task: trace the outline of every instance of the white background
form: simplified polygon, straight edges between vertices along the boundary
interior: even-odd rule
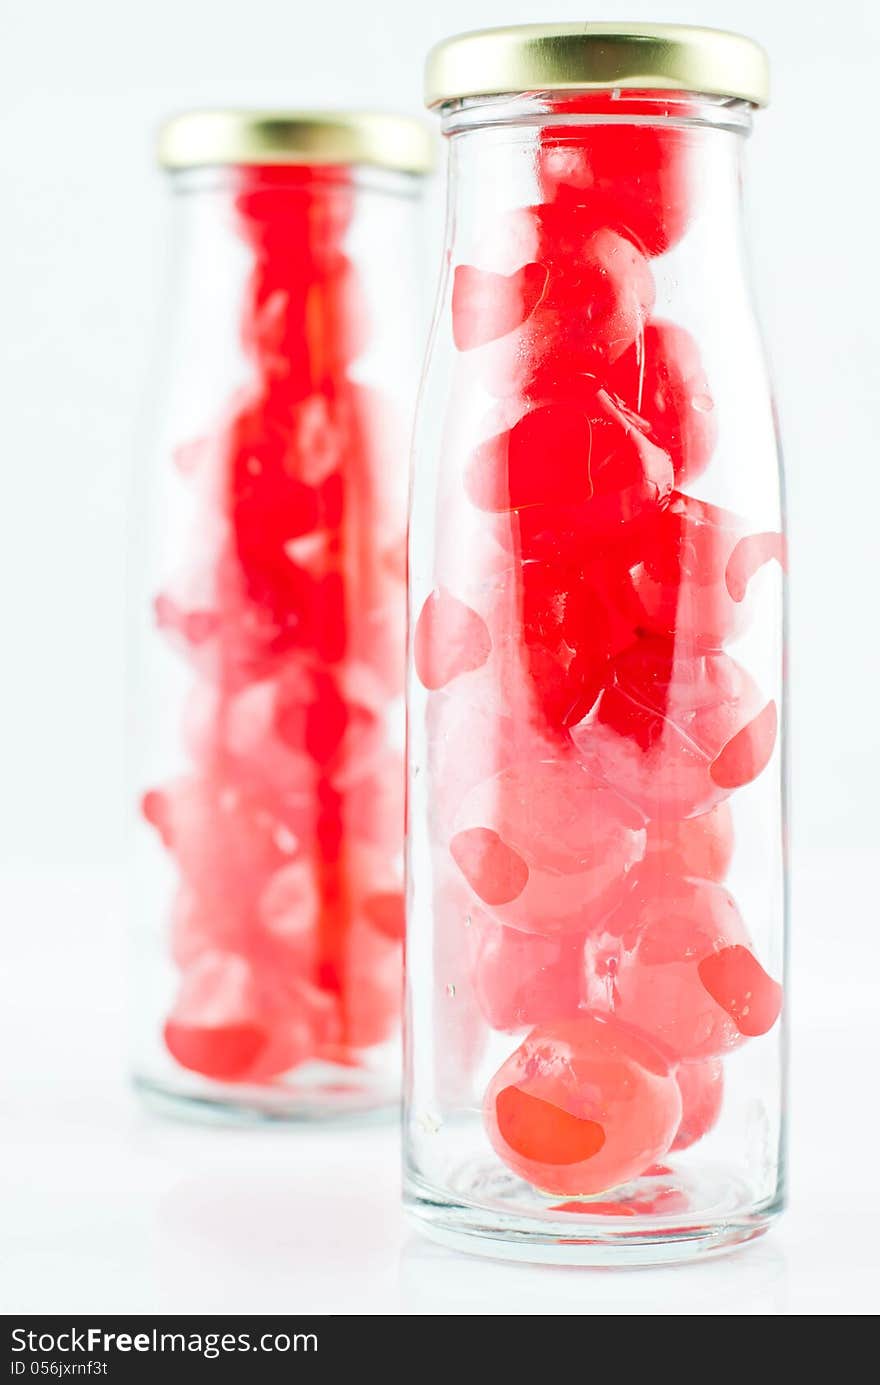
[[[9,1309],[59,1310],[490,1312],[548,1311],[625,1312],[638,1283],[637,1312],[868,1312],[866,1246],[878,1243],[876,1065],[880,1055],[871,1022],[880,957],[877,784],[880,779],[878,597],[880,311],[875,86],[880,56],[880,6],[865,0],[826,4],[705,0],[677,3],[607,0],[600,12],[506,0],[448,0],[432,9],[409,1],[157,0],[138,8],[108,0],[4,0],[0,112],[0,435],[4,481],[0,511],[2,668],[0,770],[5,1055],[13,1153]],[[775,368],[788,467],[792,545],[792,661],[794,780],[794,1206],[787,1223],[759,1248],[725,1266],[669,1275],[598,1277],[469,1265],[400,1238],[391,1133],[365,1135],[357,1174],[342,1173],[341,1152],[324,1137],[223,1136],[145,1125],[124,1093],[123,905],[119,873],[128,808],[123,791],[126,503],[157,316],[164,229],[164,187],[151,162],[155,127],[167,112],[200,104],[355,105],[418,111],[423,52],[444,34],[481,25],[583,17],[676,20],[737,28],[760,39],[771,53],[775,91],[750,146],[750,207],[758,293]],[[350,1190],[340,1204],[316,1171],[337,1166]]]

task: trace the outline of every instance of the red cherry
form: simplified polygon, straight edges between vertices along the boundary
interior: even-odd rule
[[[494,682],[488,685],[487,696],[481,697],[466,686],[468,679],[462,679],[428,698],[425,716],[428,769],[433,790],[429,807],[432,829],[445,846],[455,831],[459,811],[468,794],[478,785],[521,758],[550,754],[549,741],[528,717],[497,711],[498,689]]]
[[[453,336],[458,351],[467,351],[503,336],[521,325],[529,318],[545,292],[548,275],[547,268],[538,264],[527,264],[511,275],[500,275],[461,264],[455,269],[452,299]]]
[[[545,517],[543,507],[569,506],[573,523],[584,539],[594,534],[616,533],[622,525],[667,502],[672,490],[672,469],[668,457],[647,439],[637,420],[622,410],[606,392],[601,392],[530,410],[511,429],[484,442],[472,456],[465,482],[469,496],[479,508],[494,511],[519,510],[524,544],[531,544],[535,528],[555,520],[553,507]]]
[[[599,1193],[639,1175],[668,1150],[681,1118],[681,1097],[671,1068],[644,1038],[613,1021],[586,1014],[579,1018],[535,1028],[491,1079],[483,1105],[488,1135],[497,1154],[514,1172],[542,1191],[569,1196]]]
[[[208,1027],[198,1027],[167,1020],[163,1031],[166,1045],[171,1054],[181,1066],[218,1080],[233,1081],[243,1076],[253,1065],[267,1042],[266,1031],[258,1024],[231,1024]]]
[[[520,761],[475,787],[465,798],[456,821],[457,831],[449,849],[469,885],[498,921],[527,932],[548,935],[585,932],[599,925],[617,906],[632,885],[627,873],[643,856],[645,836],[642,817],[627,804],[600,785],[572,759]]]
[[[372,926],[386,937],[394,941],[402,941],[405,931],[405,900],[402,892],[398,891],[372,893],[364,901],[363,908],[365,916]]]
[[[141,810],[143,818],[154,827],[159,834],[163,845],[167,848],[171,847],[173,842],[169,807],[165,794],[160,790],[150,790],[143,795],[141,801]]]
[[[457,677],[480,667],[489,657],[491,642],[485,623],[476,612],[441,587],[433,591],[425,601],[416,624],[414,636],[414,658],[417,674],[425,687],[432,690],[444,687]]]
[[[510,213],[499,221],[495,237],[481,252],[486,269],[459,266],[456,275],[468,274],[466,282],[492,294],[494,319],[509,330],[475,349],[469,363],[491,394],[505,399],[523,394],[535,398],[585,374],[602,378],[610,363],[618,359],[640,336],[654,303],[655,289],[648,261],[630,239],[597,222],[581,209],[537,206]],[[530,311],[526,317],[521,285],[527,272],[531,277]]]
[[[679,651],[673,640],[639,639],[613,661],[594,712],[570,732],[582,761],[611,787],[639,807],[648,818],[683,818],[705,813],[736,787],[757,776],[770,757],[775,739],[775,719],[761,705],[759,690],[744,669],[721,651],[695,655]]]
[[[480,826],[456,833],[450,845],[452,856],[468,883],[481,900],[490,905],[509,904],[521,894],[529,878],[528,866],[517,852],[505,843],[495,831]]]
[[[669,454],[674,468],[676,485],[683,486],[698,477],[708,465],[716,442],[718,426],[712,395],[696,343],[686,329],[673,323],[656,319],[646,324],[643,335],[612,365],[606,377],[607,387],[643,419],[652,439]]]
[[[239,927],[250,915],[256,896],[266,879],[290,860],[297,843],[278,804],[226,777],[220,778],[192,776],[171,782],[163,791],[167,806],[166,822],[172,850],[183,879],[214,914],[218,936],[224,927]]]
[[[634,626],[621,621],[613,603],[613,592],[608,589],[614,578],[609,569],[606,582],[593,570],[551,562],[524,562],[519,569],[520,590],[518,596],[520,634],[517,643],[524,652],[529,679],[541,708],[552,727],[567,727],[580,721],[595,701],[604,679],[609,660],[630,642],[634,635]]]
[[[648,822],[645,859],[639,874],[654,870],[664,877],[689,876],[720,882],[725,878],[732,858],[734,844],[732,815],[729,802],[722,801],[706,814],[683,820],[676,820],[660,817]]]
[[[324,255],[332,254],[340,248],[354,214],[355,194],[350,168],[328,165],[303,165],[248,165],[235,168],[236,187],[235,207],[241,232],[254,249],[277,266],[278,274],[289,278],[299,269],[309,277],[319,269]]]
[[[402,755],[395,751],[385,748],[365,776],[356,778],[347,786],[344,799],[344,813],[345,827],[354,840],[369,843],[392,855],[398,851],[404,832],[404,795],[405,773]]]
[[[285,1000],[262,987],[256,973],[241,955],[213,950],[204,954],[185,972],[181,987],[163,1031],[168,1050],[180,1065],[219,1081],[260,1080],[291,1069],[305,1059],[313,1042],[311,999],[306,990],[291,991]]]
[[[741,1043],[741,1032],[707,987],[701,969],[703,961],[748,942],[744,925],[730,893],[713,882],[691,879],[661,881],[655,874],[640,880],[609,923],[607,933],[587,941],[585,956],[588,1001],[594,1008],[607,1010],[624,1022],[637,1026],[668,1052],[686,1061],[717,1055]]]
[[[699,963],[699,977],[708,994],[730,1015],[740,1033],[745,1036],[757,1036],[766,1033],[775,1023],[782,1007],[782,987],[768,975],[749,949],[741,945],[733,945],[707,955]]]
[[[285,950],[298,955],[309,962],[313,959],[320,920],[321,901],[318,863],[307,857],[298,857],[271,875],[260,893],[257,905],[257,916],[267,938]]]
[[[601,1150],[606,1138],[603,1126],[595,1121],[574,1115],[553,1103],[532,1095],[515,1086],[507,1086],[499,1091],[495,1101],[495,1115],[500,1139],[525,1162],[563,1166],[581,1163],[590,1159]]]
[[[534,1025],[573,1017],[579,1006],[579,962],[583,944],[581,939],[548,938],[500,925],[479,909],[473,907],[468,935],[472,983],[480,1009],[490,1026],[496,1030],[514,1032]]]
[[[734,789],[750,782],[758,776],[769,762],[776,740],[778,722],[776,704],[771,700],[758,715],[739,731],[723,748],[710,767],[710,776],[716,784],[727,790]]]
[[[591,93],[585,96],[554,98],[553,112],[615,117],[613,123],[549,125],[542,130],[539,175],[543,193],[558,209],[571,208],[591,216],[596,224],[615,227],[651,255],[663,254],[685,234],[693,207],[698,133],[668,119],[683,116],[680,99],[663,111],[661,96],[637,106],[635,98],[628,98],[626,111],[607,93]],[[626,114],[647,116],[647,124],[625,123]]]
[[[731,598],[727,578],[728,563],[742,535],[742,522],[729,512],[675,492],[667,506],[653,515],[643,528],[638,559],[629,572],[633,598],[632,619],[641,631],[675,638],[679,645],[697,649],[715,649],[744,630],[748,613],[744,604]]]
[[[763,564],[775,558],[783,569],[787,571],[787,552],[785,536],[777,531],[746,536],[739,541],[729,558],[725,574],[726,582],[731,598],[738,602],[744,601],[750,579]]]

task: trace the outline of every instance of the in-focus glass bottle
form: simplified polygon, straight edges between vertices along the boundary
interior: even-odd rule
[[[751,295],[741,209],[742,146],[767,92],[766,55],[748,39],[701,29],[585,24],[492,31],[449,40],[428,59],[428,102],[440,112],[449,152],[449,207],[443,272],[417,422],[412,506],[406,1196],[411,1211],[434,1238],[494,1255],[586,1263],[652,1263],[716,1251],[759,1235],[781,1208],[784,1173],[784,1033],[782,992],[785,940],[784,548],[780,462],[767,368]]]

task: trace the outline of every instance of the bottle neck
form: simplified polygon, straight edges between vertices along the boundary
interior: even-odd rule
[[[562,91],[467,98],[448,103],[441,110],[442,133],[449,136],[484,127],[508,126],[583,129],[590,125],[614,124],[649,125],[664,127],[723,129],[744,136],[750,134],[752,123],[752,106],[743,100],[682,92],[618,89]]]
[[[376,194],[416,201],[420,197],[423,180],[419,175],[362,165],[237,165],[231,164],[175,169],[169,172],[171,190],[178,195],[201,194],[235,196],[259,192],[277,196],[305,194],[314,200],[322,198],[328,201],[352,193],[368,196]]]
[[[751,108],[746,102],[676,93],[604,91],[506,96],[456,102],[443,109],[443,128],[449,147],[449,209],[446,244],[454,259],[480,264],[483,237],[490,234],[497,254],[500,215],[520,209],[548,205],[571,212],[572,229],[594,222],[626,235],[651,260],[690,250],[704,268],[741,258],[742,149],[751,127]]]

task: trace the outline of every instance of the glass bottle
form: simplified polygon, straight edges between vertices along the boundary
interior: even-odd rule
[[[767,91],[766,56],[748,40],[703,29],[586,24],[492,31],[449,40],[428,59],[428,103],[439,108],[449,152],[449,206],[443,271],[417,422],[410,550],[412,634],[409,689],[408,1000],[406,1202],[425,1232],[439,1240],[497,1256],[591,1264],[675,1261],[747,1241],[765,1230],[782,1205],[785,1047],[781,988],[785,946],[784,547],[780,463],[767,369],[751,296],[741,210],[742,145]]]
[[[399,1024],[403,914],[403,715],[407,458],[418,337],[417,213],[431,145],[419,123],[383,114],[208,112],[176,117],[162,131],[159,152],[174,191],[173,264],[153,465],[139,473],[134,507],[136,686],[133,732],[138,813],[133,897],[138,985],[135,1083],[145,1097],[188,1113],[279,1119],[343,1115],[394,1102],[399,1092]]]

